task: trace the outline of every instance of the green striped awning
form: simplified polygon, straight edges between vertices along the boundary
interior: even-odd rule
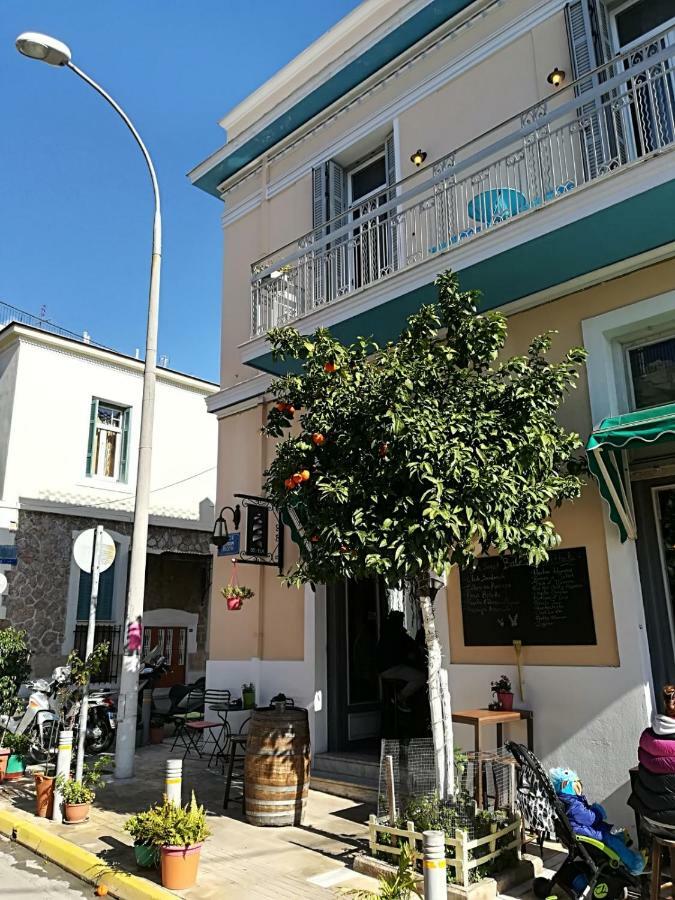
[[[604,419],[590,436],[586,447],[590,471],[597,481],[601,495],[608,504],[610,519],[618,526],[622,542],[637,537],[635,524],[628,499],[624,459],[622,452],[626,447],[642,444],[657,444],[675,440],[675,403]]]

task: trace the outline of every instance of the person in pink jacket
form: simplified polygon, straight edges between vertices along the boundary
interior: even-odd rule
[[[670,837],[675,837],[675,685],[667,684],[662,691],[664,713],[654,715],[651,726],[644,730],[640,738],[638,752],[639,766],[629,804],[640,813],[645,829],[658,833],[666,833]]]

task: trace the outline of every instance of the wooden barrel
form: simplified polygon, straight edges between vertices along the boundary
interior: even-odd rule
[[[275,826],[298,825],[302,823],[308,796],[310,769],[310,742],[307,710],[290,708],[285,710],[269,709],[259,709],[254,712],[249,727],[245,757],[244,784],[246,818],[249,823],[262,826]]]

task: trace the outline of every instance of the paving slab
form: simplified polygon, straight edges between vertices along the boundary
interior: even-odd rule
[[[183,769],[183,802],[189,801],[191,789],[195,791],[199,803],[205,806],[212,835],[203,848],[198,883],[195,888],[177,893],[186,898],[241,900],[248,898],[279,900],[287,898],[327,898],[346,888],[376,888],[375,881],[352,871],[351,866],[354,855],[366,846],[366,821],[373,807],[310,790],[305,825],[297,827],[261,828],[244,822],[239,802],[232,802],[228,810],[223,810],[224,780],[220,769],[208,769],[206,760],[187,759]],[[111,780],[98,794],[88,822],[75,826],[38,820],[49,830],[91,852],[108,864],[148,878],[147,870],[139,870],[135,863],[131,838],[122,828],[127,817],[161,799],[167,758],[175,758],[168,740],[161,744],[141,748],[137,753],[135,778],[122,782]],[[33,812],[35,803],[32,778],[0,785],[0,806]],[[148,877],[158,883],[158,874],[150,873]]]

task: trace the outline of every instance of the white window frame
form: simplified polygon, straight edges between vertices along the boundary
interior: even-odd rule
[[[622,344],[624,356],[624,369],[626,381],[626,388],[630,411],[637,411],[640,409],[645,409],[650,407],[638,407],[636,402],[633,378],[630,360],[630,351],[639,349],[671,339],[675,339],[675,326],[665,330],[660,334],[650,334],[649,339],[635,339]],[[671,403],[675,403],[675,396],[673,399],[665,402]]]
[[[624,2],[614,6],[610,6],[607,11],[609,16],[612,42],[615,52],[626,52],[649,41],[651,37],[655,36],[665,30],[671,30],[675,29],[675,15],[661,25],[644,34],[625,45],[621,46],[619,42],[618,27],[616,19],[621,13],[633,6],[646,0],[624,0]]]

